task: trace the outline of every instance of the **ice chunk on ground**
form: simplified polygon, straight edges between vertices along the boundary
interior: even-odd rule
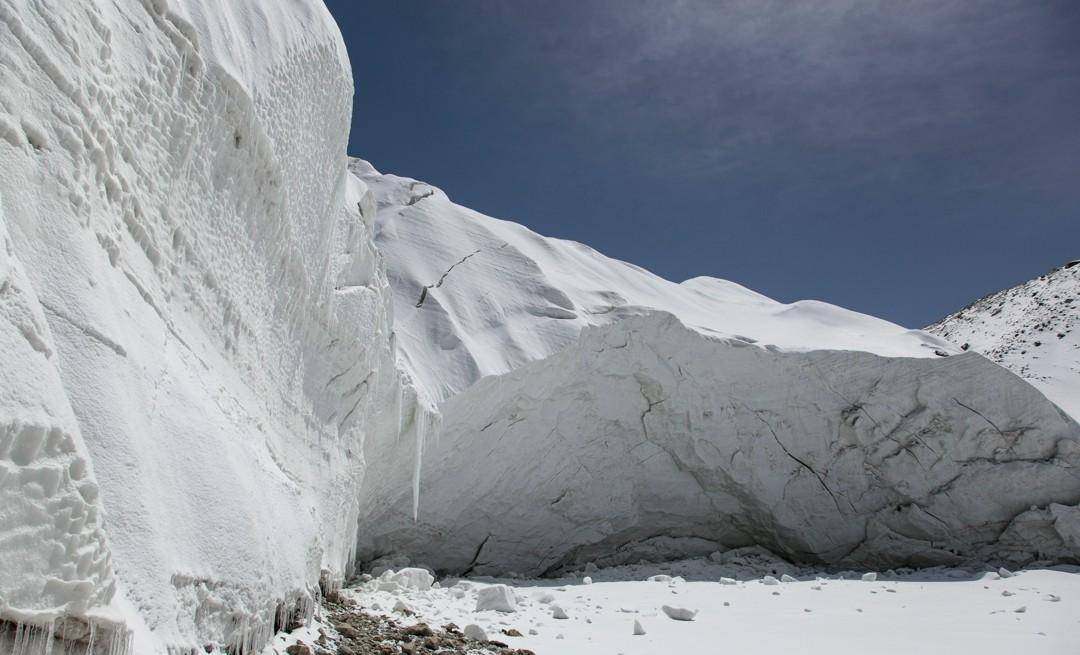
[[[405,568],[392,575],[391,579],[402,587],[408,589],[425,590],[431,588],[435,578],[428,571],[418,568]]]
[[[666,605],[661,606],[661,610],[671,619],[679,621],[693,621],[698,612],[698,611],[685,608]]]
[[[480,589],[477,595],[477,600],[475,610],[476,612],[492,610],[504,613],[511,613],[516,611],[516,598],[511,588],[502,584],[498,584]]]

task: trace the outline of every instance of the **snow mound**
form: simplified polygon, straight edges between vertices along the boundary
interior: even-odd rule
[[[319,586],[335,587],[352,565],[367,434],[396,433],[402,406],[390,337],[390,293],[372,240],[374,203],[363,183],[346,173],[345,147],[351,113],[352,77],[342,40],[326,8],[315,0],[266,1],[152,0],[111,3],[75,1],[0,3],[0,345],[0,623],[0,651],[13,639],[56,639],[80,652],[108,647],[141,653],[190,652],[211,644],[240,654],[258,650],[276,629],[309,613]]]
[[[813,301],[783,305],[730,282],[701,278],[677,285],[576,243],[544,238],[522,227],[454,205],[436,188],[353,162],[352,171],[374,190],[378,203],[376,243],[385,256],[394,297],[399,362],[442,415],[438,438],[419,444],[404,440],[379,460],[390,464],[366,482],[359,556],[363,561],[392,551],[448,573],[549,575],[593,560],[605,564],[696,556],[757,543],[791,560],[853,566],[956,564],[971,559],[1079,558],[1066,521],[1059,528],[1048,512],[1080,504],[1080,428],[1034,388],[979,355],[964,352],[935,336]],[[425,465],[419,470],[392,464],[414,460],[422,447]]]
[[[1080,417],[1080,262],[1071,262],[1044,275],[1012,288],[989,295],[930,326],[926,330],[949,340],[956,345],[979,352],[1025,379],[1041,390],[1060,407],[1076,418]]]

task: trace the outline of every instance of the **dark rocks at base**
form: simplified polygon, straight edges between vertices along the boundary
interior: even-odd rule
[[[394,618],[365,613],[360,606],[340,594],[336,594],[326,599],[324,607],[330,623],[338,633],[340,639],[320,639],[313,651],[307,645],[299,644],[288,647],[288,655],[411,655],[485,653],[501,655],[534,655],[531,651],[511,648],[506,644],[496,641],[479,642],[466,640],[458,627],[453,622],[436,629],[426,624],[402,625]],[[510,629],[503,631],[509,636],[520,636],[520,632]],[[298,646],[304,649],[293,652]]]

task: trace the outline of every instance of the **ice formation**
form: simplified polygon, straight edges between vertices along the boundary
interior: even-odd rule
[[[379,474],[365,480],[360,557],[365,561],[390,552],[449,573],[547,575],[591,561],[614,564],[646,558],[690,557],[753,543],[795,560],[834,565],[937,565],[980,559],[1079,558],[1080,534],[1072,517],[1080,500],[1080,427],[1035,389],[992,362],[933,336],[819,302],[778,303],[730,282],[702,277],[678,285],[573,242],[551,239],[455,205],[438,189],[355,162],[351,167],[375,193],[378,203],[376,243],[385,257],[394,294],[398,357],[419,390],[443,415],[438,438],[424,444],[418,513],[409,483],[416,473],[393,463],[415,461],[417,444],[401,441]]]
[[[345,152],[353,90],[349,63],[335,23],[319,1],[126,0],[114,3],[66,1],[0,3],[0,348],[0,649],[36,640],[75,650],[191,651],[215,644],[236,653],[257,651],[275,630],[310,611],[319,587],[338,584],[353,562],[365,436],[384,430],[396,434],[401,399],[390,338],[389,291],[372,238],[373,201],[362,183],[347,174]]]
[[[350,67],[338,30],[319,0],[0,1],[0,581],[0,651],[66,653],[256,653],[277,630],[308,618],[320,593],[336,588],[355,563],[393,555],[454,572],[553,572],[595,559],[604,563],[698,555],[755,543],[802,562],[951,563],[968,557],[1077,559],[1080,549],[1077,425],[1032,387],[991,362],[943,339],[819,302],[780,304],[733,283],[706,277],[676,284],[572,242],[550,239],[454,205],[439,189],[345,158],[353,89]],[[432,576],[414,567],[373,581],[383,592],[430,593]],[[484,602],[504,611],[521,601],[505,588]]]

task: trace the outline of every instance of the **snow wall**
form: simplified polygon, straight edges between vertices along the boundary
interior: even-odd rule
[[[0,447],[0,650],[70,652],[193,652],[213,644],[236,653],[256,652],[276,629],[305,616],[321,588],[338,584],[353,563],[365,437],[381,431],[397,434],[402,399],[391,339],[389,293],[372,234],[374,203],[363,183],[345,172],[353,92],[350,65],[337,27],[319,0],[119,0],[0,0]]]

